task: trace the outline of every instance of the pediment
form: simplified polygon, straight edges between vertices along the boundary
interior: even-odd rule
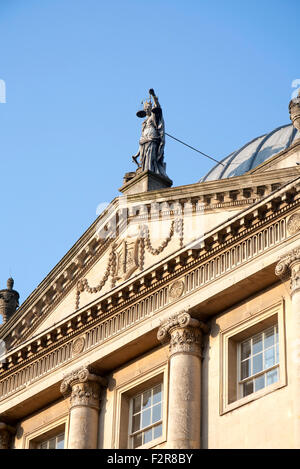
[[[45,279],[21,306],[10,321],[0,328],[0,337],[5,338],[11,348],[33,337],[72,315],[76,311],[115,290],[118,291],[122,285],[163,262],[165,258],[175,257],[179,251],[198,239],[210,239],[210,233],[272,192],[274,183],[279,186],[292,179],[293,171],[284,170],[250,176],[246,175],[237,178],[201,183],[115,199],[91,226]],[[265,192],[258,192],[264,181]]]

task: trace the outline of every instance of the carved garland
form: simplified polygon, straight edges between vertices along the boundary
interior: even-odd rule
[[[140,254],[139,267],[142,271],[144,267],[145,252],[145,248],[154,256],[161,254],[168,245],[173,237],[175,232],[179,234],[180,248],[183,248],[183,232],[184,222],[182,218],[177,218],[171,222],[170,230],[167,237],[158,248],[153,248],[150,237],[149,229],[148,225],[141,225],[138,240],[140,249]],[[100,292],[106,283],[110,275],[112,277],[111,288],[114,288],[116,281],[116,265],[117,261],[116,254],[116,243],[113,243],[111,249],[107,266],[103,277],[97,286],[93,287],[90,286],[86,278],[78,280],[77,285],[75,307],[77,310],[80,305],[80,294],[85,291],[92,294]]]

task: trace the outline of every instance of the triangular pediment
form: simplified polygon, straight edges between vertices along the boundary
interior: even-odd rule
[[[9,347],[13,347],[37,335],[69,317],[77,310],[91,303],[112,291],[117,291],[124,285],[173,256],[198,239],[210,239],[210,234],[247,209],[287,182],[295,178],[294,169],[285,169],[215,181],[207,182],[116,198],[111,203],[37,288],[20,307],[13,318],[0,328],[0,337],[6,338]],[[296,172],[300,175],[300,168],[296,168]]]

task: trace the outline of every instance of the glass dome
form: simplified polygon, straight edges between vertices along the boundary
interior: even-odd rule
[[[262,136],[258,137],[251,141],[238,150],[225,157],[221,162],[223,165],[219,164],[215,165],[199,182],[209,181],[228,178],[241,175],[254,168],[283,150],[287,148],[298,138],[300,138],[299,132],[294,128],[292,124],[288,124],[277,128],[271,132]]]

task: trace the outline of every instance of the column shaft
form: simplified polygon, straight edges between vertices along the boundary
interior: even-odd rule
[[[188,312],[184,311],[171,317],[160,326],[158,333],[158,339],[164,342],[170,339],[170,364],[168,418],[167,443],[167,448],[174,449],[197,449],[201,447],[200,428],[201,430],[201,358],[202,330],[207,331],[207,326],[199,321],[191,317]]]

